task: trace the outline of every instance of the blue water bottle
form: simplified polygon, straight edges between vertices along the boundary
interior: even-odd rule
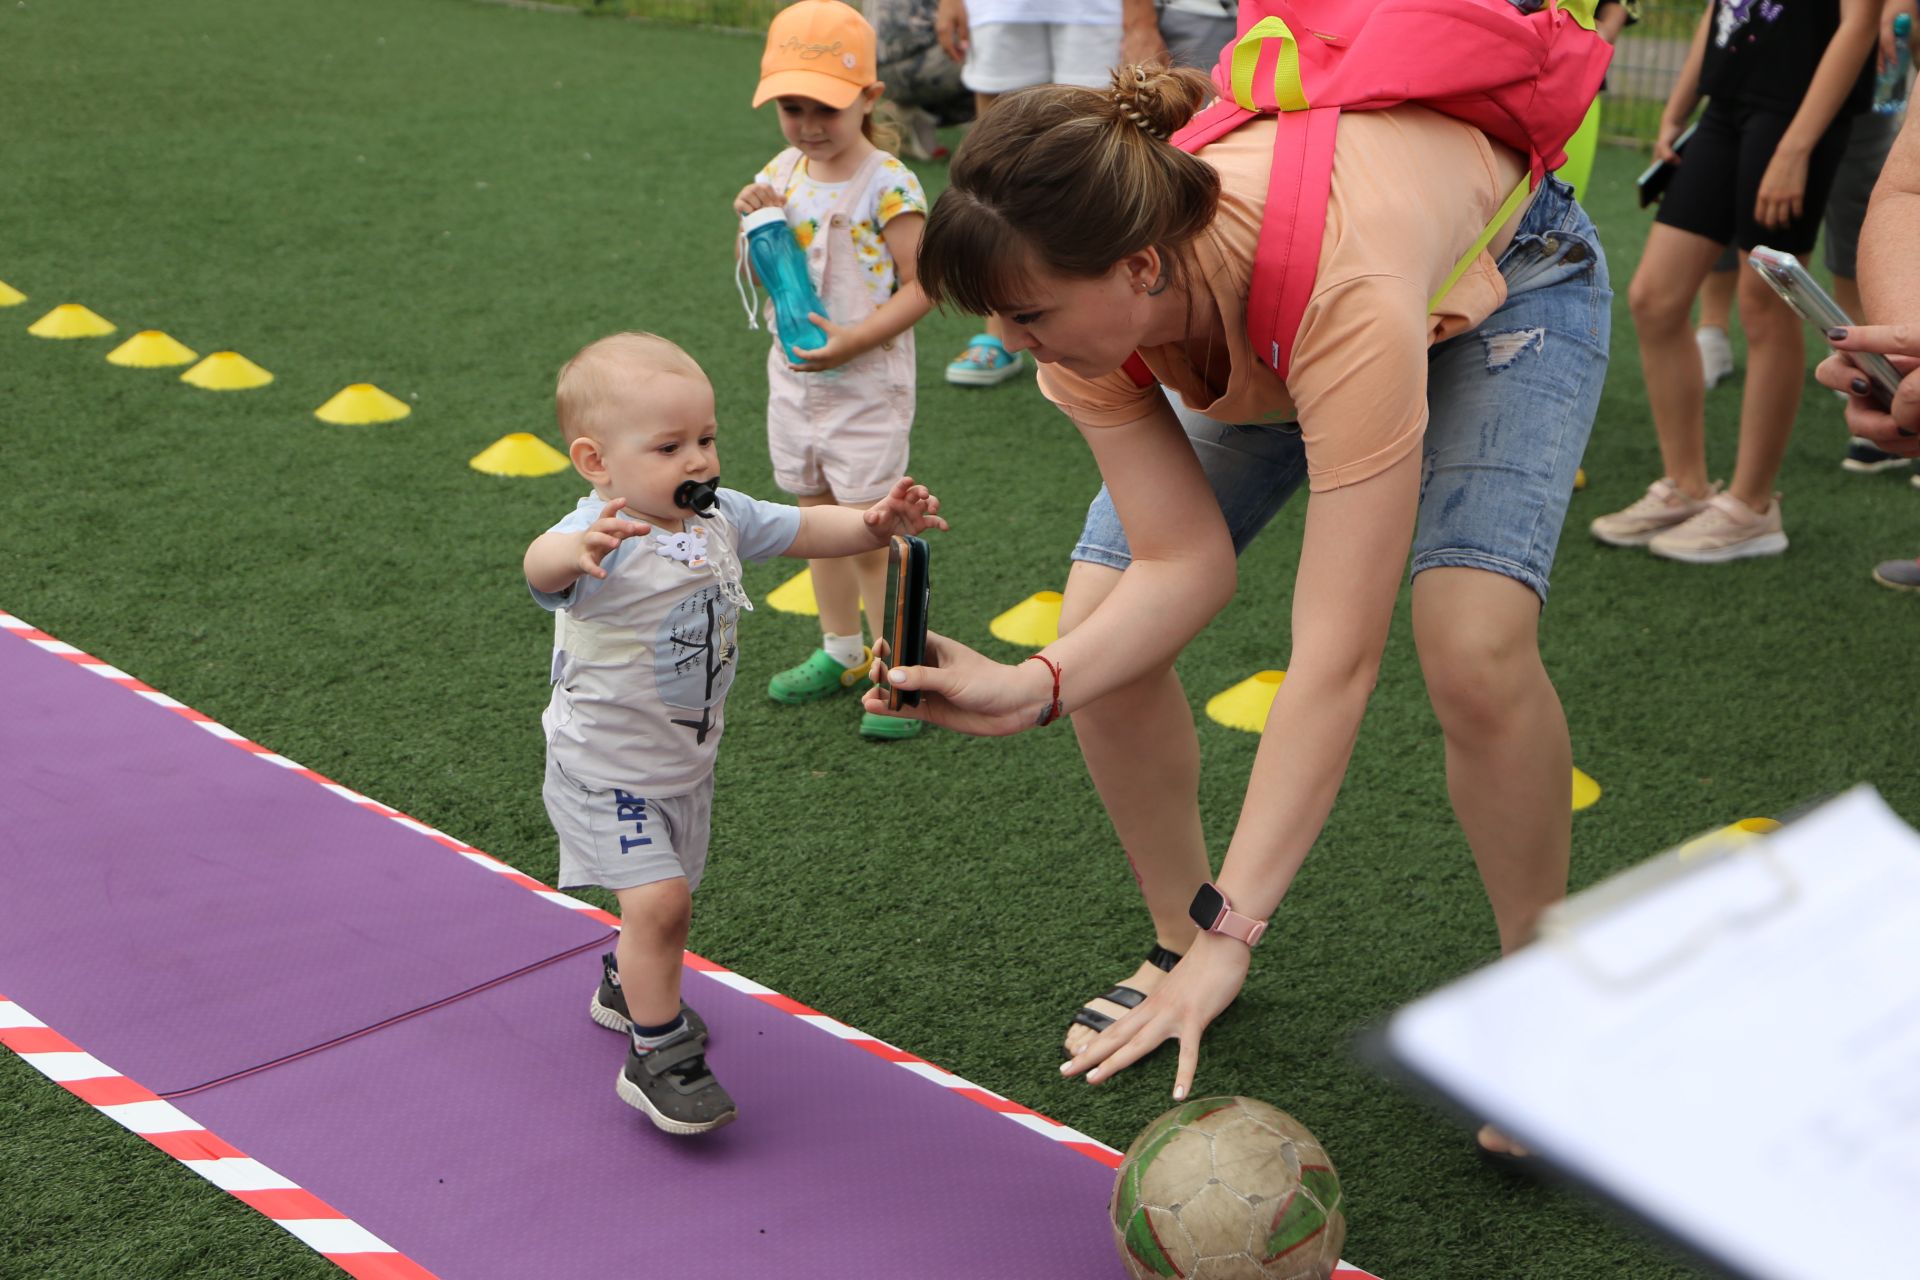
[[[1876,75],[1873,109],[1882,115],[1897,115],[1906,110],[1908,97],[1908,78],[1911,61],[1910,45],[1911,21],[1910,15],[1903,13],[1894,18],[1895,54],[1893,61]]]
[[[750,265],[773,302],[777,334],[792,363],[804,361],[795,349],[816,349],[825,345],[829,337],[807,317],[811,313],[828,314],[809,277],[805,254],[792,233],[782,208],[767,206],[742,217],[742,232]]]

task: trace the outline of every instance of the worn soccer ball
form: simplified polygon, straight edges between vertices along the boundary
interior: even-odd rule
[[[1263,1102],[1238,1096],[1189,1100],[1153,1121],[1134,1141],[1121,1164],[1110,1201],[1109,1217],[1122,1261],[1132,1280],[1174,1276],[1187,1280],[1329,1280],[1345,1238],[1341,1188],[1331,1160],[1312,1134],[1293,1117]]]

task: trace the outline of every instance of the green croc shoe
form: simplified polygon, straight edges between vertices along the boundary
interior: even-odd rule
[[[775,674],[769,682],[768,693],[773,700],[787,704],[800,704],[825,698],[853,687],[865,679],[871,660],[870,653],[863,655],[862,662],[852,667],[844,667],[823,649],[816,649],[805,661],[794,667]]]
[[[923,729],[924,721],[879,715],[871,712],[863,712],[859,729],[860,736],[867,739],[886,741],[907,739],[917,736]]]

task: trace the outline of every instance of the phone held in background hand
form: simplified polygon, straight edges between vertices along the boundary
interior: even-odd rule
[[[889,649],[881,664],[881,678],[889,709],[919,705],[920,693],[916,690],[902,690],[885,682],[885,671],[889,665],[916,666],[926,663],[929,592],[929,556],[927,543],[918,537],[894,535],[889,542],[887,584],[881,636]]]
[[[1855,324],[1810,275],[1794,255],[1758,245],[1749,253],[1750,264],[1800,317],[1823,334],[1830,328],[1850,328]],[[1846,351],[1839,353],[1862,371],[1872,388],[1867,397],[1883,410],[1890,408],[1902,377],[1884,356],[1878,353]]]
[[[1663,160],[1651,164],[1636,180],[1639,204],[1643,209],[1658,200],[1664,193],[1677,170],[1677,165]],[[1683,153],[1698,127],[1697,123],[1689,125],[1673,142],[1673,150],[1677,153]]]

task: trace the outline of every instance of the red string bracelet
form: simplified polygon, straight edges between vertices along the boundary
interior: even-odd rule
[[[1037,719],[1037,724],[1041,726],[1048,725],[1062,713],[1060,690],[1061,686],[1061,668],[1059,664],[1043,655],[1037,653],[1031,656],[1025,661],[1040,661],[1049,671],[1052,678],[1052,694],[1048,705],[1042,709]]]

